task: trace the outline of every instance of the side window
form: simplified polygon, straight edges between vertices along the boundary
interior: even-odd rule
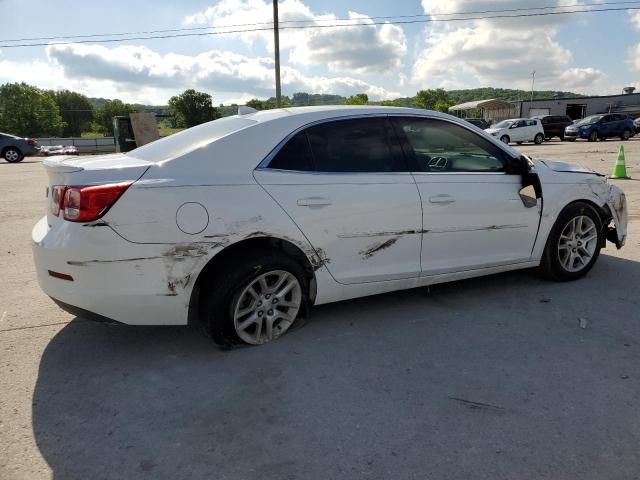
[[[428,172],[506,172],[506,165],[505,156],[501,149],[480,135],[458,125],[448,122],[439,120],[407,117],[409,118],[392,118],[396,132],[400,137],[406,154],[416,167],[417,171]]]
[[[535,126],[537,125],[537,121],[535,120],[526,120],[524,121],[526,126]]]
[[[612,120],[612,116],[610,115],[606,115],[602,118],[601,123],[605,123],[613,121]]]
[[[268,168],[299,171],[309,171],[313,170],[313,161],[306,134],[304,131],[298,133],[287,142],[280,150],[270,162]]]
[[[321,172],[389,172],[408,171],[401,156],[394,154],[389,143],[386,118],[362,118],[356,119],[341,120],[324,123],[310,127],[306,131],[314,160],[314,170]]]

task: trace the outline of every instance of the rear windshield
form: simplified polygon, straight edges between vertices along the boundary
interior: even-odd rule
[[[137,158],[152,162],[160,162],[171,159],[206,145],[222,137],[250,126],[258,122],[237,116],[230,116],[190,128],[183,131],[158,140],[128,152],[128,155]]]

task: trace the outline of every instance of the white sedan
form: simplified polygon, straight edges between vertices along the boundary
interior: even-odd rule
[[[624,193],[596,173],[571,164],[528,158],[461,119],[431,111],[378,107],[307,107],[246,113],[206,123],[126,153],[89,157],[71,157],[43,161],[49,176],[47,215],[36,224],[32,232],[35,263],[41,288],[65,309],[137,325],[202,323],[218,344],[262,344],[280,337],[312,305],[518,269],[540,266],[547,276],[560,280],[575,280],[590,271],[607,239],[621,248],[626,238],[627,213]]]
[[[518,118],[516,119],[507,119],[493,125],[484,131],[489,134],[497,138],[504,143],[508,144],[512,142],[519,144],[526,142],[533,142],[536,144],[542,144],[545,138],[544,130],[540,119],[532,119]]]

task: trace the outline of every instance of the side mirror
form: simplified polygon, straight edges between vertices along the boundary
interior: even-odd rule
[[[533,185],[527,185],[519,190],[519,195],[522,201],[525,208],[532,208],[537,206],[537,202],[536,193],[535,189]]]
[[[513,129],[518,127],[518,126],[517,124],[513,124],[508,128]]]

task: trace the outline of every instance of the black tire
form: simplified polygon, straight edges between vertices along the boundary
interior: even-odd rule
[[[500,141],[501,141],[506,144],[509,144],[510,142],[510,137],[507,135],[502,135],[504,136],[500,137]]]
[[[599,215],[592,206],[584,202],[576,202],[567,206],[558,217],[548,237],[540,266],[540,272],[547,278],[558,281],[570,281],[575,280],[583,276],[589,272],[599,257],[600,250],[603,243],[603,234],[602,221]],[[597,235],[596,248],[588,264],[578,271],[568,271],[561,263],[558,248],[561,233],[571,220],[579,216],[587,216],[593,220],[597,231]]]
[[[306,315],[310,306],[309,297],[309,275],[301,265],[293,258],[277,251],[256,251],[236,263],[223,266],[207,278],[203,283],[200,294],[200,319],[209,334],[216,344],[223,348],[229,348],[235,345],[248,343],[241,340],[236,331],[234,324],[234,310],[235,304],[244,288],[260,276],[270,271],[283,270],[293,274],[300,284],[302,293],[302,302],[294,324],[288,328],[283,334],[292,329],[299,320]]]
[[[559,137],[560,141],[564,141],[565,139],[564,134],[563,134],[559,135]]]
[[[8,147],[3,151],[2,155],[5,160],[9,163],[16,163],[21,162],[24,158],[24,156],[20,150],[14,147]]]
[[[622,134],[621,139],[621,140],[625,141],[630,139],[628,138],[631,138],[631,131],[627,129],[625,129]]]
[[[540,133],[538,133],[534,138],[534,143],[537,145],[539,145],[543,143],[544,141],[544,135]]]
[[[594,130],[589,134],[588,141],[593,142],[597,141],[599,139],[599,135],[597,131],[595,130]]]
[[[564,140],[571,142],[575,142],[576,140],[576,138],[564,138]]]
[[[520,145],[524,142],[521,141],[516,142],[517,145]]]

